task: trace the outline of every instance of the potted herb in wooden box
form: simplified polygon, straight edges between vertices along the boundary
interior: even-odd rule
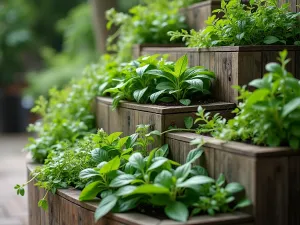
[[[192,49],[184,50],[184,48],[164,49],[157,49],[145,48],[143,54],[153,54],[153,51],[163,51],[179,57],[184,54],[193,55],[196,64],[202,65],[215,72],[217,78],[214,84],[214,96],[219,100],[232,102],[236,102],[238,92],[231,89],[231,85],[245,85],[253,79],[262,77],[264,71],[264,65],[269,62],[275,61],[277,52],[285,49],[289,50],[289,57],[292,60],[287,69],[297,77],[300,78],[300,70],[297,64],[300,56],[299,37],[300,24],[299,13],[293,13],[288,11],[287,3],[280,7],[273,1],[269,0],[265,1],[258,0],[248,6],[244,5],[237,0],[232,0],[227,3],[223,0],[222,7],[218,12],[224,14],[223,19],[217,19],[213,16],[208,19],[208,26],[201,31],[197,32],[192,30],[190,34],[186,31],[178,32],[170,32],[172,39],[179,38],[183,38]]]
[[[103,92],[112,94],[113,98],[101,97],[97,97],[97,119],[98,127],[110,132],[121,130],[127,135],[133,132],[138,124],[151,124],[155,130],[163,131],[172,126],[183,126],[182,117],[194,115],[199,105],[201,105],[209,111],[213,113],[220,113],[225,117],[229,117],[235,104],[215,101],[209,98],[211,82],[214,78],[214,73],[200,66],[188,68],[188,60],[186,55],[182,57],[175,63],[166,61],[165,59],[157,60],[158,54],[150,57],[142,58],[124,67],[121,73],[125,75],[125,79],[121,80],[114,88],[109,88]],[[158,105],[153,104],[158,103]]]
[[[261,79],[256,79],[249,84],[257,89],[251,93],[244,88],[239,88],[241,103],[235,111],[237,114],[234,118],[227,121],[220,117],[215,117],[210,121],[203,109],[199,108],[198,121],[202,122],[197,130],[197,134],[182,133],[167,134],[166,141],[170,146],[172,159],[180,162],[184,161],[191,148],[189,142],[196,138],[202,138],[206,142],[203,146],[205,150],[205,161],[203,162],[209,173],[213,177],[222,171],[229,180],[233,179],[244,185],[249,196],[253,203],[253,213],[256,225],[275,224],[299,224],[300,218],[297,210],[300,206],[299,200],[300,192],[299,186],[300,182],[300,128],[300,85],[299,80],[294,78],[285,68],[287,63],[287,51],[280,53],[281,65],[276,63],[270,63],[266,65],[267,74]],[[213,137],[206,137],[198,134],[209,134]],[[189,123],[193,123],[190,118]]]

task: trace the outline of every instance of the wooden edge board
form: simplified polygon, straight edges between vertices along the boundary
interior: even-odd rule
[[[168,44],[157,44],[149,43],[145,43],[143,44],[135,44],[134,47],[142,48],[149,47],[153,48],[166,47],[185,47],[185,46],[182,42],[182,44],[175,43],[171,44],[172,43]]]
[[[205,1],[200,2],[196,3],[195,3],[187,7],[188,10],[191,10],[195,8],[202,7],[209,5],[219,5],[221,8],[221,1],[219,0],[207,0]]]
[[[195,216],[191,218],[185,223],[178,222],[168,219],[164,220],[160,220],[150,216],[143,214],[135,212],[130,212],[126,213],[109,213],[104,217],[127,224],[134,225],[181,225],[185,224],[192,225],[209,225],[236,224],[240,225],[240,224],[253,221],[253,216],[245,213],[239,212],[219,214],[214,216],[205,215],[199,216]],[[73,203],[85,209],[90,211],[95,212],[100,201],[97,197],[94,201],[87,201],[83,202],[79,201],[80,190],[77,190],[73,188],[67,189],[59,189],[56,194],[64,199]],[[33,171],[35,167],[40,166],[42,164],[32,163],[31,162],[26,165],[30,173]]]
[[[185,142],[189,142],[194,139],[198,138],[202,138],[205,142],[204,146],[214,148],[220,148],[221,147],[223,151],[231,152],[236,154],[245,155],[253,157],[262,157],[283,156],[300,155],[300,150],[295,151],[288,147],[270,147],[258,146],[250,144],[240,142],[232,141],[226,141],[218,139],[211,137],[200,135],[194,133],[182,132],[175,133],[167,133],[165,138],[169,138]]]
[[[125,101],[121,101],[119,107],[130,109],[133,109],[141,111],[157,113],[158,114],[173,114],[187,112],[196,112],[199,105],[183,106],[166,106],[147,104],[143,104],[133,103]],[[222,110],[231,109],[235,108],[236,105],[234,103],[222,102],[213,102],[215,103],[201,104],[200,105],[207,110]],[[100,102],[109,105],[113,104],[112,103],[112,98],[106,97],[97,97],[97,102]]]
[[[284,49],[288,50],[289,51],[300,51],[300,46],[288,45],[256,45],[254,46],[222,46],[206,48],[200,48],[180,47],[161,47],[163,48],[156,47],[150,48],[152,47],[146,47],[142,49],[142,51],[149,52],[167,52],[165,53],[172,52],[187,52],[185,53],[194,52],[241,52],[262,51],[280,51]]]

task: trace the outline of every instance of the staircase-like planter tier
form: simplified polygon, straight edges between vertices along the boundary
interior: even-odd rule
[[[213,13],[212,13],[215,9],[219,9],[221,6],[221,1],[219,0],[208,0],[202,2],[196,3],[186,8],[181,10],[181,11],[186,18],[187,25],[188,25],[190,29],[193,29],[197,31],[205,28],[206,27],[206,23],[205,22],[208,18],[209,17],[213,15]],[[214,14],[218,17],[221,17],[217,14]]]
[[[171,126],[184,127],[184,117],[191,116],[195,118],[195,114],[199,105],[183,106],[168,106],[148,104],[140,104],[126,101],[122,101],[116,110],[112,110],[112,98],[106,97],[97,97],[97,106],[96,110],[97,124],[97,128],[102,128],[109,133],[120,131],[122,131],[124,135],[132,135],[135,131],[138,124],[150,124],[152,129],[161,131],[165,131]],[[211,112],[212,114],[218,113],[227,118],[233,117],[231,112],[234,108],[236,104],[223,102],[216,102],[201,105],[207,112]]]
[[[293,74],[296,78],[300,79],[300,68],[298,64],[300,61],[300,46],[226,46],[222,47],[202,48],[170,47],[164,47],[160,48],[156,47],[143,47],[140,51],[141,55],[164,54],[169,54],[171,60],[176,60],[186,53],[189,59],[189,66],[196,66],[201,65],[215,72],[217,78],[213,88],[214,97],[221,101],[237,103],[236,97],[238,96],[238,92],[231,87],[234,85],[245,85],[254,79],[262,77],[265,72],[265,65],[268,63],[277,61],[278,53],[284,49],[288,49],[288,57],[292,60],[287,66],[287,70]]]
[[[183,163],[189,151],[195,147],[190,145],[190,141],[196,138],[203,138],[205,142],[204,146],[205,154],[204,160],[200,162],[208,171],[210,176],[215,177],[222,172],[229,182],[238,182],[245,186],[247,196],[253,201],[253,208],[248,212],[252,213],[255,219],[255,225],[281,225],[285,224],[292,225],[300,225],[300,219],[299,211],[300,205],[300,151],[295,151],[285,147],[264,147],[238,142],[227,142],[210,137],[207,137],[191,133],[170,133],[165,136],[170,149],[170,157],[174,160]]]
[[[166,219],[158,219],[158,218],[135,212],[110,214],[101,219],[96,224],[94,221],[94,214],[100,200],[95,199],[94,201],[82,202],[79,201],[79,197],[80,191],[75,189],[59,189],[56,194],[48,193],[47,201],[49,206],[48,211],[45,211],[38,207],[38,202],[45,194],[45,190],[37,188],[32,182],[28,186],[29,210],[29,224],[32,225],[104,225],[179,225],[183,224],[196,225],[222,225],[226,224],[235,225],[253,225],[253,217],[248,214],[240,212],[216,215],[217,216],[197,216],[193,217],[186,223],[181,223]],[[27,164],[28,178],[30,177],[29,175],[38,164]]]

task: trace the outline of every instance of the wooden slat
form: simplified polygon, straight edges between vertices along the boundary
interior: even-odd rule
[[[104,131],[109,132],[109,121],[107,119],[110,113],[109,109],[110,110],[108,105],[97,101],[96,110],[96,118],[97,126],[98,128],[102,128]]]
[[[300,223],[300,217],[299,213],[300,203],[300,174],[300,156],[289,157],[288,160],[289,169],[288,180],[289,178],[288,187],[288,196],[289,194],[288,201],[288,205],[290,206],[288,212],[288,224],[291,225],[299,225]]]
[[[289,177],[288,170],[288,157],[282,157],[274,158],[268,157],[270,158],[264,158],[257,160],[256,164],[255,187],[256,197],[255,195],[254,210],[254,215],[256,219],[256,225],[277,225],[288,224],[288,213],[290,205],[288,203],[289,188],[288,187],[289,182],[288,181]]]
[[[32,225],[41,225],[41,219],[40,208],[38,207],[39,195],[39,189],[35,187],[33,182],[30,182],[27,187],[28,197],[28,202],[29,208],[28,206],[29,212],[29,224]],[[28,180],[31,179],[30,174],[30,172],[33,170],[28,170]],[[33,168],[32,166],[31,168]]]

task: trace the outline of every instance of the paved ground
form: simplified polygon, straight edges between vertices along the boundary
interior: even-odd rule
[[[24,183],[26,180],[26,172],[25,157],[26,153],[22,153],[21,150],[27,142],[27,136],[25,135],[16,134],[2,135],[0,133],[0,225],[28,225],[28,218],[27,197],[17,196],[15,191],[13,188],[16,183]]]

